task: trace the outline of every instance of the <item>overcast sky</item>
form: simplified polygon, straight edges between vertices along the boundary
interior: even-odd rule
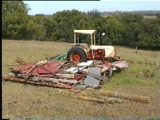
[[[90,11],[94,9],[96,9],[100,11],[122,11],[145,10],[160,10],[160,0],[109,0],[91,1],[78,1],[74,0],[76,1],[23,1],[27,4],[28,4],[31,9],[29,12],[30,15],[41,14],[51,15],[56,12],[59,11],[66,10],[70,10],[75,9],[81,11],[86,11],[84,12]]]

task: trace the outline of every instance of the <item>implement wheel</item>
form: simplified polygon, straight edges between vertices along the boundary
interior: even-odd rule
[[[83,48],[79,47],[74,47],[68,51],[67,56],[67,60],[71,62],[83,62],[87,61],[87,54]]]

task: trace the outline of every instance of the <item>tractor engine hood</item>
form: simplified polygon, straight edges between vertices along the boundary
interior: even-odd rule
[[[115,53],[115,48],[112,46],[103,46],[91,45],[90,48],[91,49],[95,50],[100,49],[104,49],[105,51],[105,57],[115,57],[116,51]]]

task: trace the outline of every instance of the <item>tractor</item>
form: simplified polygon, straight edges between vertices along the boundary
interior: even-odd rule
[[[106,46],[96,45],[96,30],[74,30],[74,46],[72,46],[72,47],[67,53],[67,61],[74,62],[86,62],[88,60],[108,60],[113,59],[111,60],[119,59],[119,57],[116,52],[115,48],[112,46],[108,46],[108,45]],[[90,35],[90,39],[91,39],[89,43],[90,44],[87,44],[81,43],[80,36],[81,34],[86,35]]]

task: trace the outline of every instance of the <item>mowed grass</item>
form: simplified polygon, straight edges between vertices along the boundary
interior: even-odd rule
[[[151,97],[149,104],[144,104],[136,102],[125,100],[120,104],[101,104],[92,102],[84,101],[61,94],[57,92],[59,89],[21,84],[19,83],[6,82],[2,82],[2,112],[3,118],[22,118],[45,119],[66,118],[79,119],[77,118],[86,119],[93,119],[118,118],[136,118],[134,119],[143,118],[159,118],[160,120],[160,68],[156,68],[160,65],[160,51],[151,51],[139,50],[137,54],[134,49],[116,46],[117,52],[122,58],[127,61],[129,65],[129,69],[125,71],[118,73],[114,73],[114,74],[110,81],[104,84],[101,89],[106,90],[110,90],[123,92],[135,94],[140,95],[145,95]],[[28,41],[2,40],[2,74],[4,75],[9,72],[9,65],[15,64],[17,58],[21,58],[28,63],[32,62],[33,63],[44,60],[48,57],[53,56],[67,52],[73,44],[69,43],[48,42],[32,41]],[[99,90],[91,90],[91,92],[97,91]]]

